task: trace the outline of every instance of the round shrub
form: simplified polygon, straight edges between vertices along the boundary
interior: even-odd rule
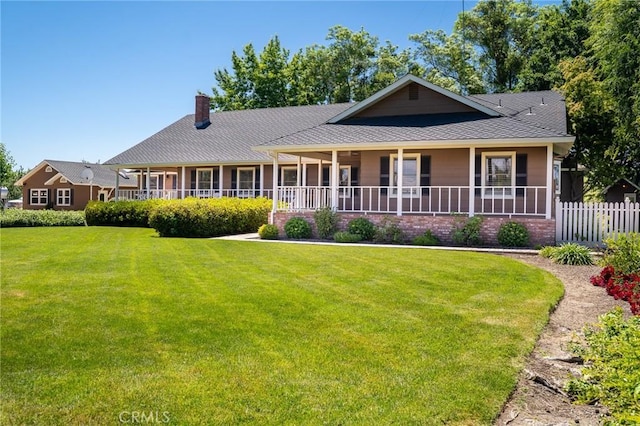
[[[311,226],[304,218],[300,217],[294,217],[287,221],[284,227],[285,232],[288,238],[298,239],[302,239],[311,238],[312,234]]]
[[[317,231],[318,237],[322,239],[330,239],[336,231],[338,222],[338,217],[337,213],[330,208],[324,208],[314,211],[314,219]]]
[[[497,236],[498,243],[502,246],[507,247],[525,247],[529,245],[529,232],[525,226],[516,222],[507,222],[500,226]]]
[[[369,241],[373,240],[376,232],[376,228],[373,223],[364,217],[360,217],[352,220],[348,223],[347,228],[347,232],[351,234],[356,234],[360,236],[362,240]]]
[[[277,227],[278,226],[276,226],[272,224],[264,224],[258,229],[258,233],[261,239],[273,240],[278,238],[279,231]]]
[[[360,235],[342,231],[341,231],[334,233],[334,240],[339,243],[354,243],[362,241],[362,237]]]
[[[424,234],[420,235],[413,239],[412,244],[414,245],[427,246],[431,246],[440,245],[440,241],[438,237],[433,234],[430,230],[426,230]]]
[[[544,258],[551,259],[556,249],[556,247],[552,246],[544,246],[546,247],[542,247],[539,251],[539,256],[543,257]]]

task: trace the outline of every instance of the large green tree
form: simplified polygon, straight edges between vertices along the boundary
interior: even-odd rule
[[[21,188],[14,185],[16,181],[26,173],[21,166],[19,169],[9,151],[5,147],[4,143],[0,143],[0,187],[6,187],[9,191],[9,199],[18,198],[21,196]]]
[[[586,42],[587,49],[583,56],[565,60],[559,65],[565,81],[561,88],[566,97],[572,130],[576,137],[574,151],[577,161],[587,166],[589,184],[595,188],[602,188],[623,176],[640,181],[640,54],[640,3],[621,0],[594,0],[592,17],[589,23],[590,35]]]

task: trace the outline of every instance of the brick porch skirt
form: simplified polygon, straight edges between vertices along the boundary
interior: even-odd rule
[[[467,216],[460,216],[444,215],[440,216],[407,214],[400,216],[389,214],[337,213],[339,217],[338,230],[346,230],[348,222],[357,217],[365,217],[378,226],[385,217],[395,220],[410,239],[422,234],[428,229],[445,244],[452,244],[451,233],[458,222],[466,220]],[[555,245],[555,219],[518,217],[512,218],[492,216],[484,216],[481,228],[481,237],[485,245],[498,246],[497,234],[501,224],[512,221],[523,224],[529,230],[531,246],[542,245]],[[278,212],[271,215],[271,222],[277,226],[281,235],[285,235],[284,230],[285,223],[292,217],[302,217],[311,224],[315,237],[317,237],[313,216],[313,212]]]

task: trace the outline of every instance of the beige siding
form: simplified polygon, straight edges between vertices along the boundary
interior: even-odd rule
[[[373,117],[430,114],[472,112],[476,112],[473,108],[419,85],[413,83],[357,114],[357,117]],[[418,85],[418,100],[409,100],[410,85]]]

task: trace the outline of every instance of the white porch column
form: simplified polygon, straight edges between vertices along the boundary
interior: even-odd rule
[[[318,163],[317,180],[317,186],[320,187],[322,186],[322,173],[323,161],[321,158]]]
[[[261,163],[260,166],[260,173],[259,186],[260,190],[259,194],[261,197],[264,196],[264,179],[265,167],[263,163]]]
[[[547,144],[547,148],[546,187],[546,196],[545,219],[551,219],[552,203],[554,191],[553,184],[553,144]]]
[[[116,175],[115,194],[115,201],[118,201],[119,187],[120,179],[119,181],[120,175],[120,170],[118,167],[116,170]],[[108,201],[107,199],[106,201]]]
[[[302,164],[302,168],[301,185],[304,187],[308,186],[307,185],[307,164],[306,162]]]
[[[474,204],[475,206],[475,147],[469,147],[469,208],[469,217],[473,217],[475,213]]]
[[[335,211],[338,207],[338,195],[339,173],[337,157],[338,159],[337,150],[332,150],[332,161],[330,181],[331,187],[331,208]]]
[[[185,181],[186,173],[185,166],[182,166],[181,175],[181,198],[184,199],[185,197],[186,185]]]
[[[147,167],[146,186],[146,197],[149,198],[150,198],[150,167]]]
[[[219,197],[222,197],[223,195],[224,183],[224,167],[221,163],[221,165],[219,165]],[[211,186],[213,183],[212,181]]]
[[[278,158],[279,155],[276,151],[273,155],[273,167],[272,180],[273,196],[272,213],[277,212],[278,206],[278,172],[279,174]],[[273,224],[273,219],[272,222]]]
[[[397,196],[396,200],[397,204],[397,216],[402,216],[403,200],[403,148],[398,148],[397,159]]]
[[[301,183],[301,165],[302,165],[300,156],[297,157],[296,172],[296,186],[299,187],[300,187]]]

